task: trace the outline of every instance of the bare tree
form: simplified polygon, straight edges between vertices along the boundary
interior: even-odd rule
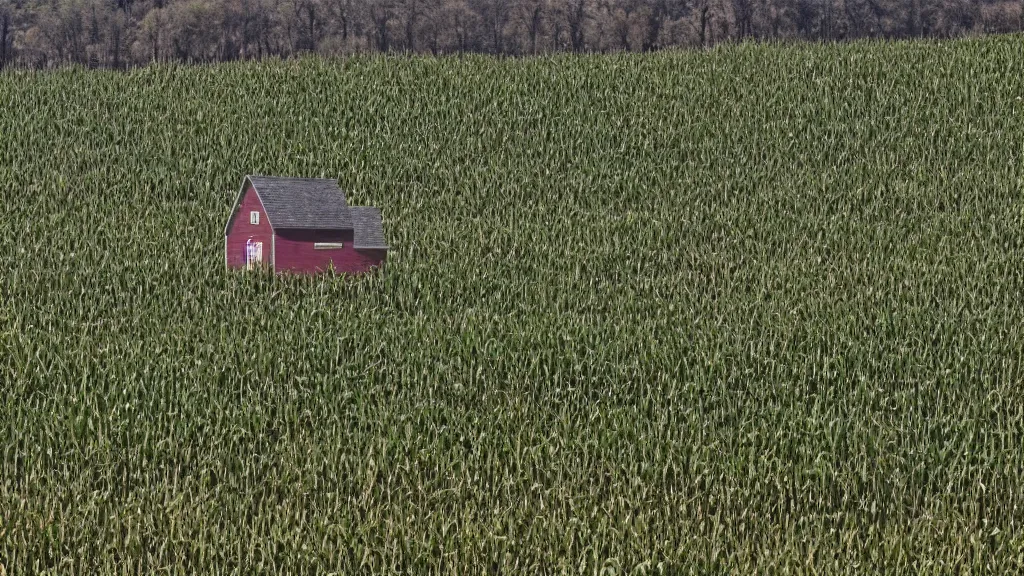
[[[746,38],[754,34],[753,19],[754,5],[752,0],[732,0],[732,4],[734,24],[737,38],[742,39]]]
[[[349,35],[351,28],[351,22],[354,16],[353,0],[331,0],[326,6],[328,20],[334,24],[332,32],[340,37],[343,42],[348,40]]]
[[[109,32],[108,37],[108,48],[109,52],[108,59],[109,65],[115,69],[121,69],[123,65],[123,59],[125,47],[125,38],[128,28],[128,17],[122,12],[118,12],[110,15],[108,28]]]
[[[139,59],[145,58],[155,62],[160,61],[162,54],[162,43],[164,40],[164,30],[166,26],[163,8],[156,8],[149,11],[143,19],[139,27],[137,53],[146,54]]]
[[[322,24],[319,18],[321,14],[320,4],[319,0],[293,0],[296,18],[298,22],[295,51],[314,51],[319,40]]]
[[[640,4],[634,0],[599,0],[594,6],[594,18],[598,24],[598,41],[603,49],[613,48],[627,51],[633,48],[635,33],[635,22]]]
[[[510,5],[509,0],[470,0],[469,6],[476,14],[481,27],[479,34],[486,38],[486,51],[493,53],[504,53],[504,33],[510,17]]]
[[[396,18],[397,12],[394,0],[368,0],[368,12],[373,27],[373,31],[376,47],[379,51],[386,52],[390,50],[391,46],[389,29],[389,25]]]
[[[10,57],[11,33],[11,22],[13,15],[13,7],[5,2],[0,5],[0,70],[5,67]]]
[[[711,0],[696,0],[690,8],[690,17],[687,21],[694,31],[697,37],[698,45],[703,48],[709,44],[709,27],[711,20]]]
[[[575,52],[582,52],[586,44],[586,38],[585,25],[587,16],[586,5],[586,0],[565,0],[565,5],[562,11],[568,28],[571,50]]]
[[[53,6],[40,20],[41,30],[57,54],[58,61],[65,62],[86,63],[87,58],[86,45],[84,4],[77,0],[73,0]]]
[[[404,40],[404,49],[411,52],[416,50],[417,33],[419,22],[424,12],[421,0],[401,0],[401,4],[397,6],[397,10],[401,23],[402,32]]]
[[[529,53],[536,54],[538,45],[538,39],[542,29],[546,5],[544,0],[525,0],[518,5],[518,11],[519,17],[523,24],[523,28],[526,34],[526,43],[529,47]]]

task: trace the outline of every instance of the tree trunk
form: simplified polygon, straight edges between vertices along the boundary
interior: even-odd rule
[[[497,13],[493,14],[492,27],[492,40],[494,48],[494,53],[498,54],[502,53],[503,47],[501,36],[501,28],[498,19]]]
[[[373,17],[374,22],[377,30],[378,42],[378,49],[382,52],[387,52],[389,48],[389,44],[387,34],[387,26],[389,17],[386,15]]]
[[[316,46],[315,31],[315,7],[311,4],[307,4],[306,8],[308,21],[308,35],[307,48],[311,51],[315,50]]]
[[[457,43],[458,43],[458,51],[461,53],[465,51],[465,41],[463,33],[461,26],[460,18],[455,14],[454,20]]]
[[[529,20],[529,49],[530,53],[537,54],[537,34],[541,27],[541,5],[539,2],[534,8],[534,13],[531,14]]]
[[[409,12],[407,15],[405,25],[406,49],[410,52],[415,52],[415,32],[416,22],[418,15],[417,10],[418,10],[414,0],[410,0]]]
[[[847,22],[848,22],[848,35],[854,38],[858,38],[862,36],[862,26],[863,24],[858,17],[859,15],[853,6],[851,6],[851,0],[843,0],[843,7]]]
[[[8,14],[4,13],[2,23],[0,26],[0,69],[4,68],[8,59],[8,53],[7,49],[8,45],[9,29],[9,23],[10,19]]]
[[[114,69],[121,69],[121,64],[120,56],[121,48],[121,33],[116,23],[112,25],[113,47],[112,61]]]
[[[646,36],[643,42],[642,51],[651,51],[657,48],[659,37],[667,15],[667,6],[664,0],[659,0],[652,9],[647,20],[647,25]]]
[[[573,52],[582,52],[585,43],[584,28],[585,6],[585,0],[577,0],[570,6],[569,16],[570,40]]]
[[[822,32],[825,40],[831,40],[833,35],[833,16],[832,11],[833,9],[832,0],[824,0],[824,23]]]
[[[707,44],[707,37],[708,15],[709,7],[706,5],[702,7],[700,14],[700,41],[701,47],[705,47]]]

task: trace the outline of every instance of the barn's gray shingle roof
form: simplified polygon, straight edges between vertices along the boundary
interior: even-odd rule
[[[388,249],[383,233],[382,220],[380,211],[377,207],[361,206],[354,206],[349,208],[354,228],[354,249]]]
[[[331,229],[353,229],[353,223],[344,194],[334,179],[273,177],[249,175],[248,179],[259,195],[271,225],[275,228]]]

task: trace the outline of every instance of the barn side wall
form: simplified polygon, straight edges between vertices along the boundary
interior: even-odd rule
[[[226,242],[226,263],[229,268],[243,268],[246,264],[246,243],[250,238],[254,241],[263,242],[263,260],[266,265],[273,266],[273,238],[274,232],[267,217],[263,206],[253,188],[249,186],[242,196],[238,211],[235,216],[228,231]],[[250,224],[250,211],[256,211],[260,212],[259,225]]]
[[[353,234],[351,230],[343,231],[288,230],[279,229],[276,238],[276,270],[280,272],[303,273],[313,273],[325,271],[332,262],[337,272],[356,273],[365,272],[370,268],[381,264],[386,254],[382,251],[363,252],[355,250],[353,246]],[[317,242],[342,242],[344,247],[338,249],[316,249],[313,245]]]

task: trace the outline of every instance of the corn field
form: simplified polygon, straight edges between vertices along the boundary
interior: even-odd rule
[[[510,574],[888,574],[1020,573],[1024,560],[1024,38],[1009,36],[944,42],[878,42],[841,45],[740,45],[699,52],[545,57],[536,59],[367,57],[104,71],[3,72],[0,83],[0,572],[21,574]],[[293,277],[224,270],[223,227],[243,176],[247,173],[338,178],[351,204],[381,206],[391,254],[383,272],[360,276]]]

